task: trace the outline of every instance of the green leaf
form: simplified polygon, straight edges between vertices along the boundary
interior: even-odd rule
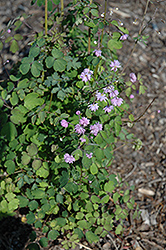
[[[26,216],[27,220],[28,225],[29,224],[33,224],[35,221],[35,214],[30,211],[29,212]]]
[[[38,150],[37,146],[33,143],[29,145],[28,145],[26,149],[29,155],[29,156],[33,156],[37,154]]]
[[[63,59],[59,59],[61,58],[58,59],[54,62],[53,67],[55,71],[63,72],[65,70],[66,66],[66,61]]]
[[[91,174],[95,175],[96,174],[98,173],[98,168],[96,164],[94,163],[92,163],[91,167],[90,165],[90,170]]]
[[[17,135],[17,131],[15,125],[11,122],[9,122],[5,124],[5,127],[4,125],[1,131],[1,135],[6,137],[7,140],[10,141],[14,140]]]
[[[55,47],[52,51],[52,53],[53,57],[57,59],[58,58],[60,58],[64,56],[63,52],[58,49],[55,49]]]
[[[30,163],[31,158],[26,152],[22,152],[21,162],[24,166],[27,165],[28,165],[29,161]]]
[[[50,56],[48,56],[45,61],[46,65],[47,68],[51,68],[53,65],[55,60],[54,57]]]
[[[59,232],[56,230],[53,230],[49,231],[48,235],[48,239],[53,240],[57,240],[55,239],[59,236]]]
[[[113,181],[110,181],[104,185],[104,190],[107,192],[113,193],[112,192],[114,189],[115,188],[114,183]]]
[[[83,154],[81,149],[78,149],[76,150],[72,153],[75,159],[76,160],[77,160],[81,157],[82,157]]]
[[[54,4],[57,5],[60,3],[60,0],[53,0]]]
[[[14,37],[14,39],[18,41],[23,39],[23,36],[19,34],[15,34]]]
[[[19,201],[19,207],[26,207],[28,205],[29,201],[26,197],[19,195],[17,197]]]
[[[78,186],[74,183],[70,182],[65,185],[65,189],[70,193],[76,193],[78,190]]]
[[[29,56],[36,57],[38,56],[40,52],[40,48],[38,47],[31,47],[29,52]]]
[[[35,199],[40,199],[45,197],[46,195],[45,191],[39,188],[36,189],[31,191],[31,192]]]
[[[19,49],[19,48],[18,44],[16,40],[13,40],[10,47],[10,51],[13,53],[16,53]]]
[[[108,203],[109,199],[109,195],[105,195],[101,200],[101,203]]]
[[[43,247],[47,247],[48,245],[48,239],[46,237],[42,237],[39,242],[40,246]]]
[[[95,195],[92,195],[91,197],[91,201],[94,203],[100,203],[101,202],[99,197]]]
[[[99,11],[95,9],[91,9],[91,14],[94,16],[98,17],[99,16],[98,12]]]
[[[10,160],[7,160],[4,165],[5,165],[5,166],[7,169],[7,173],[9,174],[13,174],[15,171],[15,165],[14,161]]]
[[[35,168],[33,169],[38,170],[41,166],[42,163],[41,160],[37,159],[34,159],[32,163],[32,168]]]
[[[63,101],[66,95],[66,93],[64,91],[60,90],[57,95],[58,98]]]
[[[32,250],[40,250],[40,248],[38,244],[36,243],[30,243],[27,247],[27,249]],[[29,222],[29,224],[30,224],[30,223]]]
[[[31,93],[27,95],[24,100],[24,105],[27,109],[31,110],[35,107],[37,106],[41,106],[44,102],[44,99],[38,98],[39,95],[36,93]]]
[[[108,41],[108,47],[110,50],[117,49],[121,49],[122,47],[122,43],[119,39],[118,41],[114,39],[112,39]]]
[[[120,194],[117,192],[113,194],[113,200],[115,204],[117,202],[119,197],[120,197]]]
[[[20,71],[23,75],[27,74],[30,68],[30,64],[28,63],[22,63],[19,68]]]
[[[49,174],[49,170],[48,163],[47,162],[43,162],[42,168],[41,166],[36,172],[36,175],[41,176],[39,177],[47,178]]]
[[[91,231],[87,231],[85,234],[87,240],[90,244],[98,242],[100,238],[95,234]]]
[[[121,233],[123,229],[122,225],[119,224],[116,228],[115,232],[116,234],[120,234]]]
[[[12,96],[10,99],[10,103],[11,101],[12,106],[14,106],[18,104],[18,97],[15,91],[14,93],[13,91]]]
[[[28,205],[29,209],[32,211],[38,208],[38,204],[39,205],[37,201],[33,200],[34,201],[30,201]]]
[[[56,201],[59,203],[63,204],[63,196],[61,194],[57,194],[56,197]]]
[[[43,69],[42,65],[38,62],[36,61],[34,61],[31,67],[31,72],[34,77],[39,77],[41,72]]]

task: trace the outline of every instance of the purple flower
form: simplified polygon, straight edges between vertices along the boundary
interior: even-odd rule
[[[130,73],[129,77],[130,75],[130,80],[133,84],[134,83],[137,81],[137,77],[136,77],[135,73]]]
[[[134,95],[131,94],[130,97],[132,100],[134,97]]]
[[[76,115],[80,115],[82,113],[79,111],[80,110],[76,111]]]
[[[68,126],[68,122],[67,121],[63,119],[61,122],[61,126],[67,128]]]
[[[76,126],[75,124],[75,131],[79,134],[84,134],[85,133],[85,129],[84,128],[79,125],[81,124],[77,124]]]
[[[117,69],[121,67],[120,62],[118,60],[114,60],[114,62],[111,62],[110,67],[111,67],[111,71],[112,69],[115,73],[117,70]]]
[[[89,123],[89,119],[85,118],[87,117],[82,117],[82,120],[81,118],[79,124],[83,126],[84,127],[88,125]]]
[[[113,90],[115,91],[110,92],[109,96],[111,97],[115,97],[119,94],[118,90]]]
[[[93,153],[88,154],[87,152],[86,155],[89,159],[92,158],[93,154]]]
[[[120,39],[121,40],[126,40],[128,36],[128,34],[125,34],[121,36]]]
[[[106,101],[107,99],[106,95],[97,91],[96,94],[97,100],[100,101]]]
[[[91,104],[88,106],[91,111],[95,111],[98,110],[99,107],[97,103],[95,104]]]
[[[69,164],[74,162],[75,160],[75,159],[71,154],[70,156],[67,152],[64,156],[64,159],[66,163],[70,163]]]
[[[90,126],[90,131],[91,129],[90,133],[95,135],[96,137],[98,133],[98,132],[102,130],[102,123],[101,125],[98,121],[96,124]]]
[[[8,33],[10,34],[11,33],[11,29],[8,29],[7,32]]]
[[[113,91],[114,91],[114,86],[112,85],[109,86],[104,88],[103,89],[105,93],[109,93]]]
[[[89,69],[83,69],[85,70],[81,73],[80,77],[82,80],[82,81],[86,82],[91,79],[91,76],[93,73],[94,72]]]
[[[111,106],[107,106],[104,108],[103,109],[104,111],[108,113],[112,111],[114,108],[112,105]]]
[[[122,98],[116,97],[112,99],[111,102],[114,106],[120,106],[122,104],[123,100]]]
[[[86,139],[85,139],[81,137],[80,140],[82,142],[86,142]]]
[[[93,52],[94,52],[97,57],[101,56],[102,51],[100,50],[95,49]]]

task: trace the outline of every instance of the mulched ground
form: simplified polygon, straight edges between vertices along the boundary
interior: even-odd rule
[[[162,250],[166,249],[166,151],[166,51],[166,1],[155,1],[135,0],[112,0],[108,2],[110,12],[113,8],[113,16],[126,26],[130,32],[129,39],[125,41],[123,50],[119,52],[119,61],[125,66],[129,59],[130,61],[126,70],[125,80],[129,80],[129,73],[133,72],[137,74],[140,73],[147,88],[147,94],[140,96],[136,93],[130,109],[134,110],[135,118],[141,116],[133,128],[129,129],[131,131],[142,140],[143,146],[140,151],[134,151],[130,145],[126,145],[115,152],[115,158],[110,168],[111,173],[120,174],[124,181],[126,181],[131,185],[135,185],[134,197],[142,212],[141,219],[134,221],[129,221],[130,226],[126,235],[118,237],[111,233],[97,245],[90,245],[84,241],[79,243],[75,250],[84,249],[98,249],[107,250],[111,249],[148,250]],[[8,0],[4,1],[0,0],[0,30],[5,27],[10,18],[14,18],[25,12],[32,15],[28,20],[22,31],[25,38],[21,45],[22,51],[13,55],[8,51],[8,47],[5,48],[0,57],[0,61],[1,65],[9,58],[10,62],[7,67],[10,68],[13,62],[17,62],[18,58],[26,53],[27,45],[31,38],[27,35],[32,27],[38,31],[42,26],[40,22],[44,13],[39,9],[30,6],[22,0]],[[24,249],[31,229],[28,225],[24,224],[18,219],[10,218],[11,224],[8,219],[4,219],[0,224],[0,249],[9,250]],[[139,42],[130,59],[130,56],[134,46],[132,37],[138,35],[139,30],[147,2],[149,2],[144,24],[147,25],[144,34],[149,36],[146,47],[142,42]],[[51,243],[47,249],[52,250],[58,250],[63,249],[59,241]],[[1,77],[4,78],[6,74],[2,65],[0,71]],[[40,238],[41,232],[36,232]],[[143,112],[148,108],[145,114]],[[103,0],[97,1],[101,3]]]

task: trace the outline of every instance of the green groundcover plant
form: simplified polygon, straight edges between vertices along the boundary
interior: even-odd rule
[[[105,13],[99,14],[99,5],[95,2],[86,0],[70,2],[66,8],[63,7],[63,1],[55,0],[50,1],[38,0],[33,0],[31,4],[45,5],[45,29],[34,36],[29,48],[29,54],[16,64],[10,74],[9,79],[0,83],[0,159],[1,174],[0,185],[0,207],[1,215],[9,214],[13,215],[15,210],[26,207],[28,211],[26,215],[27,222],[42,231],[45,236],[40,239],[39,243],[29,243],[29,249],[39,249],[39,245],[45,248],[48,244],[48,240],[55,240],[59,235],[64,237],[63,245],[65,249],[69,249],[85,237],[89,243],[96,242],[110,231],[114,230],[117,235],[123,233],[125,220],[132,209],[134,219],[137,215],[138,209],[131,194],[132,187],[122,188],[124,184],[119,175],[111,174],[109,168],[113,159],[113,153],[116,149],[116,143],[120,140],[123,144],[132,143],[134,148],[140,149],[142,143],[128,130],[134,123],[134,117],[129,111],[131,101],[134,97],[132,92],[137,90],[142,95],[145,90],[140,75],[130,74],[127,84],[123,79],[123,63],[118,61],[117,52],[123,45],[129,34],[128,30],[124,27],[110,15],[108,21],[106,17],[106,9],[107,1],[105,1]],[[18,48],[17,41],[23,39],[19,33],[8,37],[5,42],[10,42],[10,49],[14,54]],[[9,35],[13,25],[17,32],[26,18],[24,15],[8,25],[7,30],[2,32]],[[128,122],[129,127],[123,121],[124,117]],[[1,48],[4,42],[0,42]]]

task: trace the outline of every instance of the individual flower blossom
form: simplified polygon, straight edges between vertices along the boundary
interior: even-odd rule
[[[121,40],[126,40],[128,36],[128,34],[125,34],[121,36],[120,39]]]
[[[130,73],[129,77],[130,75],[130,80],[133,84],[134,83],[137,81],[137,77],[136,77],[135,73]]]
[[[109,86],[104,88],[103,89],[105,93],[109,93],[113,91],[114,91],[114,86],[112,85]]]
[[[90,131],[91,129],[90,133],[96,136],[97,136],[98,132],[102,130],[102,123],[101,125],[98,121],[96,124],[90,126]]]
[[[87,152],[86,155],[89,159],[92,158],[93,154],[93,153],[88,154]]]
[[[85,118],[87,117],[82,117],[80,120],[79,124],[83,126],[84,127],[88,125],[89,123],[89,119]]]
[[[112,99],[111,98],[111,103],[115,106],[120,106],[122,104],[123,100],[122,98],[116,97]]]
[[[79,111],[80,110],[76,111],[76,115],[80,115],[82,113]]]
[[[69,123],[65,120],[63,119],[61,122],[61,126],[67,128]]]
[[[111,97],[115,97],[119,94],[118,90],[113,90],[115,91],[110,92],[109,96]]]
[[[104,17],[104,11],[101,15],[101,17]]]
[[[77,124],[76,126],[75,124],[75,131],[79,134],[84,134],[85,133],[85,129],[84,128],[79,125],[81,124]]]
[[[11,33],[11,29],[8,29],[7,32],[8,33],[10,34]]]
[[[112,105],[111,106],[107,106],[104,108],[103,109],[104,111],[108,113],[112,111],[114,108]]]
[[[86,142],[86,139],[85,139],[81,137],[80,140],[82,142]]]
[[[83,69],[85,70],[81,73],[80,77],[82,80],[82,81],[86,82],[91,79],[91,76],[93,73],[94,72],[89,69]]]
[[[118,60],[114,60],[114,62],[111,62],[110,67],[111,67],[111,71],[112,69],[115,73],[117,70],[117,69],[121,67],[120,62]]]
[[[133,93],[132,95],[131,93],[130,98],[133,99],[134,97]]]
[[[67,152],[64,156],[64,158],[65,162],[70,164],[74,162],[75,160],[75,159],[71,154],[70,156]]]
[[[91,104],[88,106],[91,111],[95,111],[98,110],[99,107],[97,103],[93,104]]]
[[[97,41],[94,41],[94,44],[97,44]]]
[[[162,111],[159,110],[156,112],[160,113]]]
[[[94,52],[97,57],[101,56],[102,51],[100,50],[95,49],[93,52]]]
[[[97,100],[100,101],[106,101],[107,99],[106,95],[97,91],[96,94]]]

